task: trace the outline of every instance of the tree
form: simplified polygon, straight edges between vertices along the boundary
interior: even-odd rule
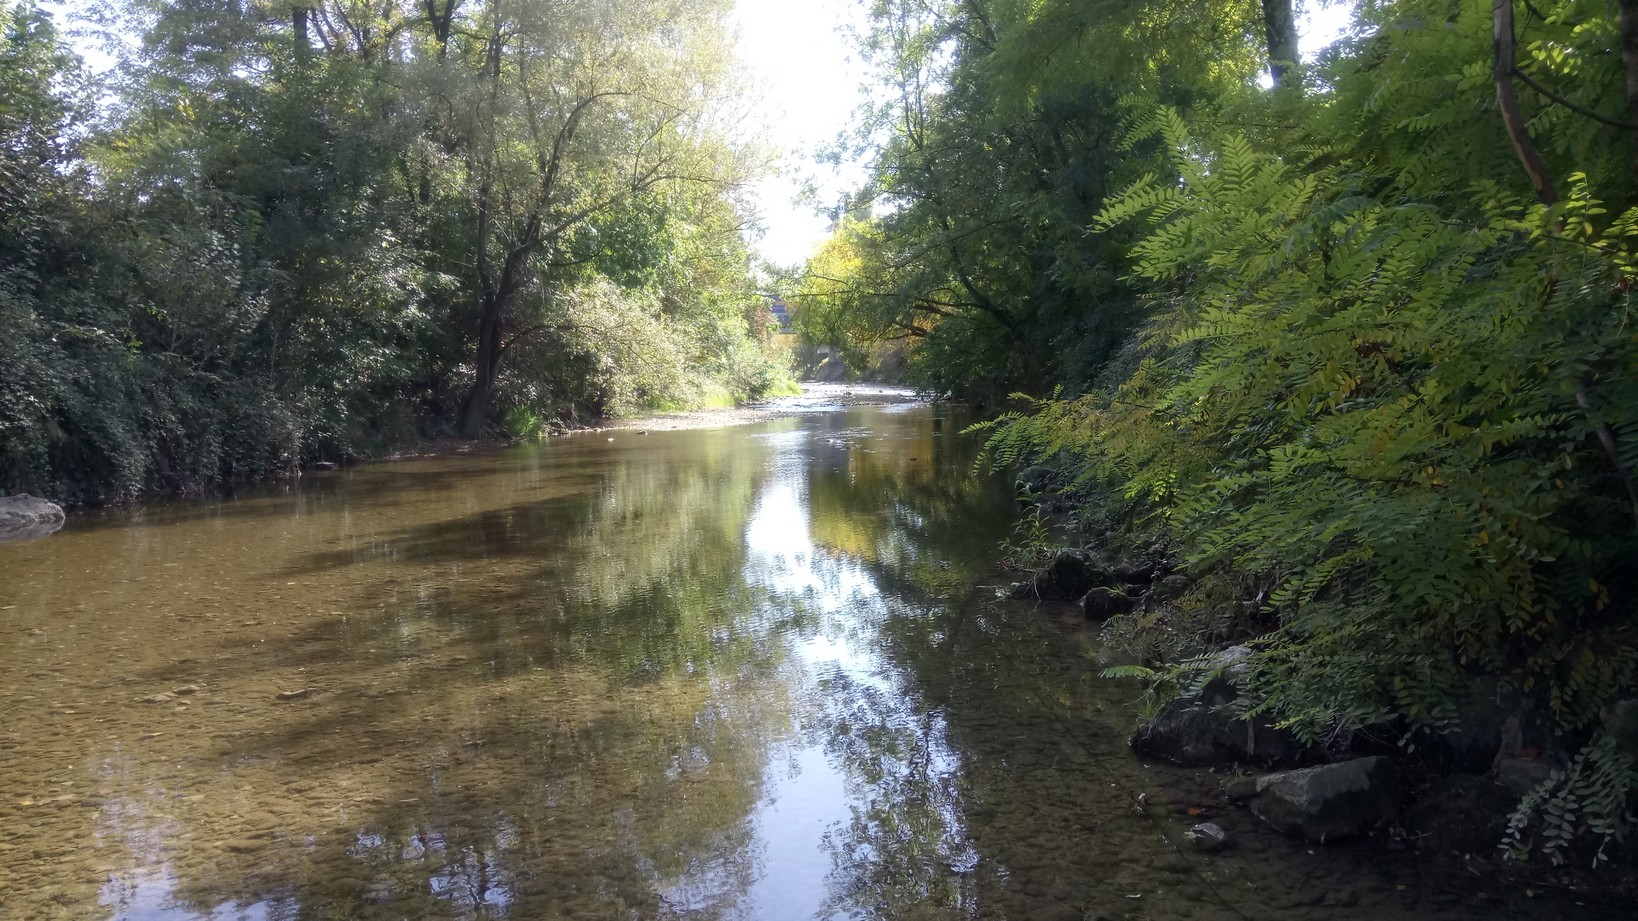
[[[472,216],[471,273],[477,331],[473,380],[461,407],[458,429],[463,437],[476,437],[486,420],[505,355],[531,328],[511,329],[521,294],[540,283],[566,249],[567,234],[634,197],[667,184],[692,181],[727,186],[735,179],[729,152],[711,137],[712,106],[726,55],[721,45],[723,6],[625,0],[567,6],[494,0],[474,12],[459,61],[444,66],[465,68],[457,99],[469,114],[450,126],[462,152],[460,192]]]

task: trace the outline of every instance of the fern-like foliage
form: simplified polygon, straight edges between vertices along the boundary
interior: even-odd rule
[[[1481,186],[1482,207],[1460,211],[1406,194],[1420,182],[1397,175],[1391,184],[1319,152],[1299,165],[1234,136],[1204,150],[1172,114],[1139,125],[1172,145],[1175,173],[1143,176],[1107,204],[1097,227],[1139,226],[1133,266],[1164,306],[1146,332],[1143,360],[1124,383],[1074,400],[1044,399],[995,423],[989,442],[993,458],[1068,457],[1083,480],[1111,484],[1179,537],[1197,571],[1227,568],[1267,575],[1269,623],[1248,674],[1254,706],[1307,737],[1372,725],[1438,731],[1458,723],[1463,692],[1478,675],[1497,675],[1540,698],[1567,739],[1585,738],[1604,704],[1635,686],[1638,637],[1612,604],[1606,585],[1631,581],[1625,562],[1637,548],[1622,472],[1600,446],[1603,431],[1616,432],[1623,466],[1638,460],[1638,340],[1631,333],[1636,218],[1628,211],[1611,220],[1582,176],[1550,210]],[[1586,803],[1585,784],[1601,783],[1596,828],[1609,839],[1625,832],[1623,775],[1597,746],[1585,749],[1571,780],[1545,790],[1537,803],[1572,813]]]

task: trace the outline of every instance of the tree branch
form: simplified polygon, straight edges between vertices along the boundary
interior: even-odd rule
[[[1508,136],[1539,201],[1546,206],[1556,203],[1558,198],[1546,166],[1529,135],[1513,83],[1515,48],[1513,0],[1493,0],[1493,40],[1495,57],[1493,75],[1498,103]]]

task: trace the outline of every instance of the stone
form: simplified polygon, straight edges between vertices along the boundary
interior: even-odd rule
[[[1184,836],[1194,845],[1196,849],[1206,853],[1214,853],[1221,850],[1229,844],[1228,833],[1219,825],[1209,822],[1194,825]]]
[[[1496,782],[1517,796],[1522,796],[1546,781],[1555,769],[1553,762],[1547,758],[1517,755],[1498,757],[1495,761],[1492,774]]]
[[[1078,604],[1088,619],[1102,621],[1118,615],[1129,613],[1134,607],[1134,600],[1123,592],[1113,588],[1099,586],[1091,589],[1079,600]]]
[[[1528,716],[1523,693],[1515,689],[1504,689],[1495,678],[1487,678],[1474,681],[1456,693],[1459,721],[1438,730],[1422,729],[1411,734],[1415,753],[1438,773],[1482,773],[1490,769],[1498,755],[1513,754],[1523,743],[1523,736],[1539,737],[1547,730]]]
[[[1384,756],[1373,756],[1339,763],[1266,775],[1258,780],[1256,795],[1249,801],[1252,814],[1285,834],[1318,843],[1362,836],[1399,814],[1400,783],[1392,762]]]
[[[1609,705],[1603,713],[1603,722],[1607,732],[1615,739],[1617,743],[1634,761],[1638,761],[1638,699],[1630,698],[1617,701]]]
[[[1085,554],[1078,551],[1066,550],[1060,552],[1030,580],[1015,587],[1009,596],[1016,600],[1067,601],[1079,599],[1094,587],[1107,582],[1107,576],[1092,567]]]
[[[1210,668],[1218,673],[1195,696],[1181,697],[1171,701],[1138,728],[1129,742],[1134,750],[1188,767],[1232,763],[1280,764],[1294,761],[1304,753],[1304,747],[1289,730],[1276,729],[1266,716],[1245,720],[1236,713],[1238,694],[1235,683],[1253,652],[1245,646],[1235,646],[1217,653]]]
[[[1018,476],[1015,485],[1019,492],[1033,494],[1042,492],[1054,485],[1059,478],[1059,474],[1051,468],[1037,465],[1025,468]]]
[[[1120,584],[1140,586],[1152,584],[1162,568],[1157,564],[1145,561],[1123,560],[1111,560],[1106,568]]]
[[[0,542],[42,537],[50,534],[61,528],[65,520],[64,510],[57,504],[25,494],[0,497]]]

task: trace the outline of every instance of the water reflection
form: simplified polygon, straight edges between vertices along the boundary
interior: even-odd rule
[[[985,564],[1014,512],[1005,489],[971,474],[971,444],[943,414],[915,407],[810,413],[753,428],[565,441],[498,454],[371,467],[313,479],[298,490],[81,523],[46,541],[0,548],[0,688],[9,712],[0,739],[0,915],[9,918],[255,919],[362,918],[1303,918],[1327,900],[1384,918],[1551,917],[1563,907],[1516,899],[1437,901],[1444,879],[1407,864],[1363,865],[1346,851],[1308,852],[1225,812],[1241,849],[1207,861],[1174,846],[1194,809],[1217,802],[1210,778],[1146,770],[1124,748],[1126,690],[1099,682],[1076,637],[1037,610],[994,601]]]

